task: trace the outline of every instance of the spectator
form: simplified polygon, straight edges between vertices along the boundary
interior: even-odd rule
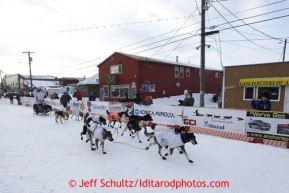
[[[41,105],[45,104],[44,98],[45,96],[45,92],[41,87],[37,87],[33,92],[33,96],[35,97],[35,101],[33,107],[36,113],[37,115],[38,113],[38,106]]]
[[[223,91],[219,92],[218,97],[218,108],[222,108],[222,92]]]
[[[10,104],[13,104],[13,96],[12,92],[10,92],[9,96],[10,102]]]
[[[190,90],[185,90],[184,92],[185,98],[182,102],[181,100],[179,101],[181,104],[181,106],[194,106],[194,98],[192,96],[192,91]]]
[[[128,97],[128,93],[125,93],[125,97],[121,99],[118,98],[118,101],[121,102],[129,102],[130,100]]]
[[[130,102],[133,102],[137,104],[139,104],[143,101],[140,97],[138,93],[136,93],[135,96],[135,98],[130,100],[132,101]]]
[[[253,107],[256,111],[257,110],[269,111],[271,109],[270,94],[268,91],[264,91],[261,96],[261,100],[256,99],[258,98],[253,98],[251,102],[252,109]]]
[[[52,99],[59,99],[58,95],[56,92],[54,94],[53,92]]]
[[[20,105],[21,105],[20,98],[20,94],[16,94],[17,104]]]
[[[75,94],[76,99],[77,97],[77,101],[82,100],[82,95],[79,89],[78,88]]]
[[[69,103],[71,99],[70,95],[68,95],[65,91],[64,93],[61,97],[60,99],[60,103],[62,104],[64,108],[66,108],[68,103]]]
[[[96,99],[96,98],[93,92],[90,92],[89,99],[89,101],[95,101]]]
[[[152,96],[147,96],[146,95],[145,100],[142,104],[143,105],[147,106],[153,104]]]

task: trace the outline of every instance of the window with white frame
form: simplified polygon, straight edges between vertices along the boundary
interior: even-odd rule
[[[262,92],[267,91],[270,93],[270,100],[273,101],[279,101],[280,99],[280,86],[261,86],[257,87],[257,95],[255,95],[259,98],[257,99],[261,99],[262,93]]]
[[[244,87],[244,97],[243,95],[244,100],[252,100],[252,99],[254,96],[255,91],[255,87]]]
[[[103,90],[104,94],[103,92],[104,97],[109,97],[109,87],[107,86],[103,86]]]
[[[186,68],[186,77],[190,77],[190,68]]]
[[[122,73],[122,66],[123,65],[120,64],[116,65],[110,66],[110,74],[117,74]]]
[[[216,78],[220,78],[220,72],[215,72],[215,76]]]
[[[175,76],[176,78],[179,77],[179,67],[177,66],[175,66]]]
[[[129,96],[130,96],[129,91],[129,87],[130,89],[129,85],[115,85],[111,86],[111,98],[116,98],[125,97],[126,92],[128,95]]]
[[[180,78],[184,78],[184,67],[180,67]]]

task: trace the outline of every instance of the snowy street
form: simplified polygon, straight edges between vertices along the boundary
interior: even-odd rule
[[[185,157],[176,150],[172,156],[167,157],[167,160],[162,160],[157,151],[157,145],[153,146],[148,150],[143,150],[148,144],[142,130],[140,133],[141,143],[135,138],[131,138],[127,130],[123,136],[114,134],[114,142],[106,141],[104,148],[107,154],[102,154],[101,148],[91,152],[89,143],[85,143],[86,136],[80,141],[80,132],[82,131],[83,121],[78,121],[69,118],[64,124],[56,123],[52,112],[50,116],[34,115],[31,107],[15,105],[10,105],[9,100],[1,98],[0,103],[0,113],[1,117],[0,128],[0,193],[9,193],[70,192],[132,192],[136,193],[149,192],[226,192],[255,193],[287,192],[289,188],[288,178],[289,150],[282,148],[225,139],[207,135],[196,134],[198,145],[186,144],[187,154],[195,163],[189,163]],[[222,182],[226,182],[230,187],[209,187],[209,184],[218,186]],[[179,180],[183,185],[200,187],[177,187]],[[163,154],[169,150],[163,149]],[[120,187],[107,187],[116,185]]]

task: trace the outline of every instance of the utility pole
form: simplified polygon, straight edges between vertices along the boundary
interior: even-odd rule
[[[205,5],[205,0],[201,0],[201,54],[200,63],[201,63],[200,70],[200,106],[203,107],[204,107],[204,103],[205,87],[205,12],[207,9],[207,7]]]
[[[32,78],[31,69],[31,65],[32,57],[31,59],[30,54],[34,53],[36,52],[32,52],[28,51],[28,52],[23,52],[21,53],[27,54],[28,53],[29,65],[30,73],[30,77],[31,89],[31,91],[33,87],[32,82]]]
[[[283,56],[283,63],[285,60],[285,55],[286,49],[287,39],[285,39],[284,47]]]
[[[200,44],[201,49],[201,53],[200,64],[201,62],[200,71],[200,106],[203,107],[204,107],[205,103],[204,105],[205,85],[205,47],[208,46],[209,49],[211,45],[206,45],[205,42],[205,36],[208,35],[212,35],[220,32],[219,31],[219,30],[207,32],[205,32],[205,11],[207,11],[209,7],[208,6],[206,3],[206,0],[201,0],[201,46]]]

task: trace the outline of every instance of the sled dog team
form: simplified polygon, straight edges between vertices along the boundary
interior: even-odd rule
[[[166,156],[172,155],[175,148],[178,149],[180,154],[184,154],[187,160],[191,163],[194,162],[189,158],[185,149],[185,144],[189,142],[196,146],[197,142],[194,133],[188,133],[183,125],[176,128],[171,128],[164,126],[157,126],[156,124],[152,124],[151,128],[154,132],[148,132],[146,127],[147,123],[153,121],[152,117],[148,114],[143,116],[133,115],[129,115],[127,111],[118,113],[106,111],[108,119],[108,125],[106,119],[101,116],[97,115],[91,115],[88,113],[84,113],[79,110],[72,110],[71,120],[74,116],[76,120],[84,119],[84,123],[81,134],[81,140],[83,140],[83,135],[86,135],[86,143],[90,141],[91,151],[98,150],[98,142],[102,146],[102,150],[103,154],[107,154],[104,150],[104,142],[107,140],[114,141],[111,131],[109,131],[104,127],[109,127],[114,128],[115,123],[119,121],[121,129],[122,125],[121,119],[126,119],[128,120],[121,134],[122,137],[125,131],[129,129],[129,135],[133,138],[137,136],[139,143],[142,143],[139,136],[139,132],[144,128],[144,135],[148,138],[149,144],[145,149],[148,150],[153,145],[158,145],[158,152],[162,159],[166,161]],[[57,124],[59,119],[60,122],[68,120],[69,116],[70,107],[69,106],[61,111],[55,111],[54,116]],[[163,147],[169,148],[169,153],[163,155],[161,151]]]

